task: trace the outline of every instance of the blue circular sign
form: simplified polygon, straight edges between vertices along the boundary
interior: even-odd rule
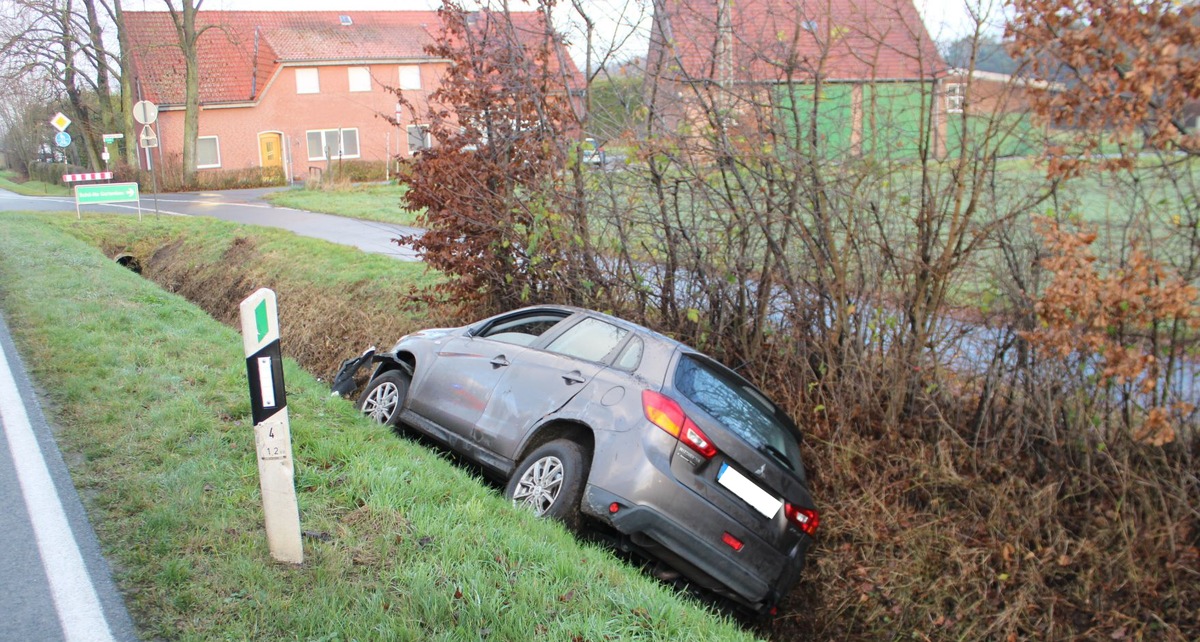
[[[60,132],[55,135],[55,142],[58,147],[65,147],[69,146],[72,140],[71,136],[65,132]]]

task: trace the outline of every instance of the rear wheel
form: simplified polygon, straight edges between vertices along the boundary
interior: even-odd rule
[[[398,425],[400,412],[408,390],[410,380],[407,374],[398,370],[393,370],[378,375],[369,381],[366,388],[357,402],[357,406],[362,413],[383,424],[391,426]]]
[[[572,530],[580,526],[580,505],[583,488],[587,477],[589,460],[580,444],[564,439],[550,442],[538,448],[523,459],[506,485],[505,496],[516,506],[529,508],[540,517],[549,517],[559,520]]]

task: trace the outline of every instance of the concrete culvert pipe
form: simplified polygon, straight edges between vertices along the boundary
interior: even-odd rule
[[[140,275],[142,271],[140,263],[137,257],[129,253],[121,253],[114,257],[114,261],[120,265],[129,269],[135,273]]]

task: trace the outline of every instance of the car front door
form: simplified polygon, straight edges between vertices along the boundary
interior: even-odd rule
[[[486,409],[477,422],[473,437],[481,446],[510,459],[515,459],[517,449],[524,440],[525,435],[545,417],[563,407],[582,391],[605,366],[612,354],[630,332],[599,318],[585,317],[553,339],[543,350],[531,350],[517,358],[513,359],[493,391]]]
[[[412,410],[448,430],[469,437],[487,407],[494,390],[513,362],[523,361],[526,354],[534,351],[524,346],[534,342],[563,319],[566,314],[537,312],[514,315],[493,321],[478,334],[458,337],[447,342],[438,350],[437,357],[421,379],[415,382],[408,405]]]

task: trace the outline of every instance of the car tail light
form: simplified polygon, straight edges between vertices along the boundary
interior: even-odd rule
[[[743,542],[728,532],[723,533],[722,541],[736,552],[741,550],[744,546]]]
[[[806,534],[813,537],[820,523],[820,515],[815,509],[801,508],[786,502],[785,507],[785,514],[788,520]]]
[[[678,439],[687,446],[707,459],[712,458],[718,451],[709,439],[686,415],[678,403],[668,397],[656,392],[645,390],[642,394],[644,412],[647,419],[652,423]]]

